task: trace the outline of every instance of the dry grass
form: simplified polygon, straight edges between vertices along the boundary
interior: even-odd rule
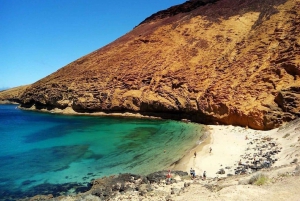
[[[269,180],[268,176],[267,176],[263,174],[260,173],[256,174],[250,178],[249,183],[250,184],[256,185],[260,186],[266,184]]]

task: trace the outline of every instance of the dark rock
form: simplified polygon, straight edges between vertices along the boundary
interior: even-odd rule
[[[168,171],[157,171],[159,172],[152,173],[146,176],[147,180],[151,183],[159,183],[164,180],[166,179],[166,174],[167,176]],[[182,177],[185,176],[189,175],[188,174],[187,172],[179,171],[174,171],[173,170],[172,175],[178,175]],[[171,182],[174,182],[172,179]]]
[[[220,169],[216,174],[225,174],[225,170],[224,169]]]
[[[153,190],[151,185],[149,184],[141,184],[141,185],[137,187],[137,190],[140,192],[149,192]]]
[[[166,201],[173,201],[172,197],[169,195],[165,197]]]
[[[182,191],[180,189],[176,188],[171,188],[171,194],[175,194],[177,195]]]
[[[184,185],[184,187],[189,187],[190,185],[190,183],[185,182]]]

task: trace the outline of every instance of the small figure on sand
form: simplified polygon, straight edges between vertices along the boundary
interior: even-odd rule
[[[245,139],[246,140],[248,140],[248,136],[246,134]]]
[[[268,168],[270,167],[270,162],[267,160],[265,160],[264,163],[265,167]]]
[[[239,160],[238,165],[242,165],[241,158],[240,161]]]
[[[203,180],[207,179],[206,178],[206,171],[204,171],[203,174]]]
[[[167,177],[166,175],[167,179],[167,182],[170,182],[171,180],[171,170],[168,170]]]
[[[194,157],[195,159],[197,154],[195,150],[194,155]]]
[[[190,171],[191,178],[194,179],[195,177],[195,170],[191,168]]]
[[[212,151],[212,148],[210,147],[209,153],[213,152]]]

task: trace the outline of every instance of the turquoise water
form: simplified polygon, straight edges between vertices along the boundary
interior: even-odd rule
[[[123,173],[146,174],[167,168],[171,164],[178,160],[189,150],[199,142],[203,127],[195,124],[164,120],[85,116],[69,116],[19,110],[15,105],[0,105],[0,138],[1,142],[0,151],[0,194],[25,191],[38,185],[45,184],[60,184],[76,182],[85,185],[93,179],[109,175]]]

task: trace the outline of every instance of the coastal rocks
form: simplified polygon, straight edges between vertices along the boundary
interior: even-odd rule
[[[165,180],[166,176],[168,172],[166,171],[157,171],[159,172],[152,173],[146,176],[147,180],[151,183],[159,183],[164,180]],[[176,173],[172,173],[175,174],[181,177],[188,176],[188,173],[187,172],[179,171],[174,172]]]
[[[128,174],[121,174],[118,176],[112,176],[94,180],[92,183],[91,194],[99,197],[103,199],[115,196],[117,192],[124,192],[129,191],[136,188],[136,181],[142,177],[138,175]]]
[[[281,152],[281,149],[278,144],[277,141],[270,137],[264,137],[262,138],[258,138],[252,139],[248,142],[248,146],[244,155],[241,155],[241,159],[238,163],[238,166],[233,170],[235,170],[235,174],[247,174],[252,173],[264,168],[270,168],[277,160],[276,155]]]
[[[30,201],[42,201],[45,200],[43,201],[49,200],[53,198],[53,195],[49,194],[51,195],[38,195],[31,198]]]
[[[171,194],[180,194],[181,190],[182,189],[175,188],[171,188]]]
[[[30,85],[24,85],[26,86],[22,86],[9,89],[1,91],[0,92],[0,104],[7,104],[16,103],[20,103],[20,97]]]
[[[216,174],[225,174],[225,170],[224,169],[220,169]]]
[[[294,174],[296,176],[300,176],[300,165],[297,165],[295,169]]]
[[[281,107],[284,112],[287,112],[295,115],[300,116],[300,87],[292,87],[290,88],[281,90],[278,94],[275,99],[276,103]],[[299,70],[300,72],[300,68],[299,66]]]
[[[151,185],[149,184],[141,184],[140,186],[136,187],[136,190],[140,192],[138,193],[143,196],[147,194],[147,192],[149,192],[153,190]]]
[[[137,194],[141,196],[145,196],[152,192],[156,189],[158,189],[162,186],[170,185],[177,182],[174,178],[169,182],[166,181],[166,176],[169,171],[160,171],[158,172],[152,173],[146,176],[143,176],[131,174],[122,174],[115,176],[106,177],[92,181],[92,185],[91,189],[83,194],[90,194],[98,197],[104,200],[108,200],[117,196],[133,193],[133,194]],[[172,194],[176,194],[180,193],[181,189],[177,187],[171,187],[169,193],[164,192],[161,194],[165,195]],[[188,173],[181,171],[172,172],[173,177],[179,177],[179,178],[188,176]],[[182,183],[182,188],[189,185]]]
[[[72,183],[56,184],[44,183],[39,185],[28,188],[25,192],[21,190],[17,191],[13,190],[11,193],[9,190],[4,191],[0,191],[0,200],[13,200],[28,201],[49,200],[54,199],[54,197],[58,197],[63,196],[67,193],[69,192],[78,193],[82,193],[88,191],[90,188],[90,186],[85,185],[78,183]]]

